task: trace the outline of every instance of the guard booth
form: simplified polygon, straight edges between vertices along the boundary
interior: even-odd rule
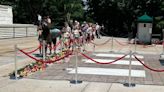
[[[141,43],[146,44],[151,44],[152,32],[152,26],[153,18],[152,18],[145,13],[143,16],[139,17],[138,18],[137,34],[138,41]]]

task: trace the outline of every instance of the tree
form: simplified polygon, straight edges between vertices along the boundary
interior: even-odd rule
[[[37,18],[37,14],[39,14],[43,16],[47,16],[47,15],[51,17],[52,21],[56,22],[54,23],[56,24],[60,22],[69,21],[71,19],[79,19],[83,18],[83,13],[84,13],[83,9],[82,2],[81,0],[1,0],[0,3],[1,4],[9,5],[13,7],[14,22],[19,23],[31,23],[35,22]]]
[[[136,27],[138,26],[133,26],[137,24],[137,18],[142,15],[146,12],[149,16],[153,17],[154,19],[154,24],[157,24],[158,21],[154,18],[157,17],[162,16],[164,15],[164,0],[87,0],[88,2],[88,15],[92,15],[90,17],[94,18],[93,19],[101,24],[103,24],[106,26],[107,32],[110,35],[119,36],[123,35],[127,35],[127,33],[132,32],[133,32],[135,28],[136,31]],[[156,27],[156,25],[153,26]]]

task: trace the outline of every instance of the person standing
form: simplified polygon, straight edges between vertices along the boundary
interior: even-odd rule
[[[100,38],[100,25],[99,27],[98,23],[96,23],[96,35],[99,40]]]
[[[37,14],[38,25],[41,25],[42,20],[42,16],[39,14]]]
[[[43,21],[42,22],[42,31],[43,29],[42,36],[44,41],[45,39],[46,43],[46,47],[45,45],[46,49],[46,53],[47,51],[47,45],[51,43],[52,42],[51,39],[50,31],[49,24],[47,18],[48,17],[44,17]],[[51,53],[51,46],[50,48],[50,55]]]
[[[50,29],[51,26],[51,20],[49,16],[47,16],[47,22]]]
[[[40,45],[42,45],[42,41],[43,41],[42,36],[42,25],[41,27],[42,20],[42,16],[39,14],[37,14],[37,26],[38,40]],[[42,46],[39,48],[40,55],[42,55]]]

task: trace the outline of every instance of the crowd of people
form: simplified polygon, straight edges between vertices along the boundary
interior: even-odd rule
[[[57,29],[55,28],[56,30],[60,30],[60,32],[58,32],[58,33],[63,41],[63,47],[69,49],[74,45],[79,46],[79,47],[87,43],[89,43],[95,39],[96,38],[100,39],[100,34],[101,26],[97,23],[93,24],[95,23],[88,23],[84,21],[84,22],[80,24],[81,23],[76,20],[70,23],[65,22],[62,24],[64,24],[61,29]],[[49,47],[50,47],[50,55],[51,53],[51,49],[52,43],[55,47],[57,39],[58,36],[54,37],[51,33],[51,29],[50,28],[51,24],[51,20],[49,16],[48,16],[42,18],[39,14],[38,17],[38,32],[39,36],[38,39],[41,45],[44,39],[46,42],[46,48]],[[41,50],[40,48],[40,55],[42,51]],[[55,50],[54,51],[55,53]]]

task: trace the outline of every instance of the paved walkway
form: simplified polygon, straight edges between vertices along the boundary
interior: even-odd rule
[[[94,82],[101,82],[112,83],[110,82],[117,83],[124,83],[128,82],[129,68],[129,59],[128,57],[120,60],[113,64],[97,64],[92,61],[80,56],[79,55],[78,64],[78,79],[80,80]],[[49,67],[44,71],[38,72],[28,77],[29,78],[43,80],[74,80],[75,78],[75,58],[73,55],[72,57],[68,63],[56,63],[53,65]],[[150,85],[163,85],[164,87],[164,77],[163,79],[164,74],[163,72],[159,73],[157,72],[151,71],[148,69],[144,68],[142,64],[140,64],[137,60],[133,58],[132,61],[132,72],[131,70],[132,81],[133,83],[145,85],[145,84]],[[147,54],[148,55],[143,55],[142,62],[143,62],[150,67],[156,69],[164,69],[164,66],[161,65],[158,59],[160,58],[158,57],[160,56]],[[104,53],[111,56],[113,55],[114,56],[115,54],[115,57],[103,57],[90,55],[90,57],[99,62],[107,62],[116,60],[120,56],[124,56],[124,54],[108,53]],[[142,55],[137,55],[137,57],[141,57]],[[102,54],[102,51],[101,53],[97,53],[97,55]]]
[[[136,85],[136,87],[124,87],[123,84],[117,83],[108,83],[92,82],[88,82],[84,81],[83,83],[79,84],[70,84],[69,81],[57,80],[52,81],[48,80],[40,80],[26,79],[22,79],[17,81],[7,80],[1,80],[0,92],[162,92],[164,91],[164,87],[163,86],[147,85]]]
[[[15,51],[14,49],[14,45],[17,44],[17,47],[21,49],[26,48],[30,48],[27,50],[34,49],[38,46],[38,44],[37,37],[29,37],[25,38],[21,38],[7,39],[0,40],[0,76],[8,76],[8,74],[12,72],[13,70],[14,72],[14,54],[15,56],[14,51]],[[32,62],[32,60],[26,56],[19,52],[18,53],[19,55],[17,56],[18,68],[24,67],[26,65]]]

